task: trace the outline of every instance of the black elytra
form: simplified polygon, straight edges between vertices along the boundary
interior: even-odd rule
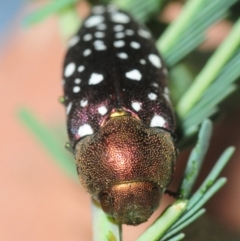
[[[67,108],[67,118],[68,134],[73,147],[77,140],[86,135],[90,135],[96,132],[107,117],[116,109],[123,109],[139,118],[146,125],[152,127],[159,127],[174,132],[175,126],[175,121],[168,95],[167,79],[166,74],[167,71],[159,54],[154,44],[154,41],[146,27],[136,22],[130,15],[111,6],[110,7],[96,6],[92,11],[89,17],[84,21],[82,26],[78,33],[69,42],[69,49],[65,58],[63,74],[64,86],[65,104]]]

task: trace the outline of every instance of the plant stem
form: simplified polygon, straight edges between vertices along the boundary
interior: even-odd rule
[[[93,237],[93,241],[101,241],[99,240],[106,241],[120,241],[122,240],[121,235],[121,225],[117,224],[114,220],[106,215],[102,210],[100,205],[96,201],[92,199],[91,203],[92,213],[92,219]]]

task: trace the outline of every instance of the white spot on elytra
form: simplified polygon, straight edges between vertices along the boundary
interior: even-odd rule
[[[70,77],[74,72],[76,68],[76,67],[75,63],[72,63],[72,62],[68,64],[65,69],[64,73],[65,77]]]
[[[81,79],[77,78],[74,80],[75,85],[76,84],[80,84],[81,83]]]
[[[164,127],[164,126],[166,122],[165,120],[162,116],[156,115],[152,118],[150,125],[150,127]]]
[[[160,58],[156,55],[154,54],[150,54],[148,57],[149,60],[155,67],[160,68],[162,66]]]
[[[87,27],[88,28],[93,27],[97,25],[102,23],[104,21],[104,17],[100,15],[94,15],[96,16],[92,16],[87,19],[84,24],[86,28]]]
[[[103,14],[105,11],[105,7],[103,6],[96,6],[92,8],[92,12],[95,14]]]
[[[169,97],[169,95],[165,94],[163,94],[163,95],[168,102],[170,103],[171,101]]]
[[[157,99],[157,95],[154,93],[149,93],[148,96],[149,99],[152,100],[156,100]]]
[[[132,102],[131,107],[132,105],[132,107],[135,111],[139,111],[141,108],[141,103],[139,102]]]
[[[103,23],[99,25],[96,27],[98,30],[105,30],[106,28],[106,24]]]
[[[132,70],[128,72],[125,74],[127,78],[138,81],[140,81],[142,77],[141,73],[136,69]]]
[[[142,59],[139,61],[142,65],[145,65],[146,64],[146,60]]]
[[[101,32],[96,32],[95,35],[96,38],[104,38],[105,37],[105,33]]]
[[[92,74],[89,80],[88,84],[90,85],[94,85],[98,84],[103,81],[104,78],[102,74],[92,73]]]
[[[88,100],[81,100],[80,103],[81,107],[83,107],[87,106],[88,102]]]
[[[142,37],[146,38],[147,39],[151,38],[151,35],[149,31],[143,29],[139,29],[138,32],[138,34]]]
[[[125,28],[124,27],[123,25],[115,25],[113,28],[114,31],[117,32],[121,31]]]
[[[166,86],[164,89],[164,94],[163,94],[165,98],[168,102],[171,102],[169,96],[169,90]]]
[[[93,41],[95,42],[93,43],[96,50],[101,51],[102,50],[106,50],[106,46],[105,46],[103,41],[101,40],[95,40],[97,41]]]
[[[129,23],[130,21],[130,19],[126,14],[118,12],[113,14],[112,13],[111,19],[113,22],[120,23]]]
[[[122,52],[123,53],[118,53],[117,56],[122,59],[127,59],[128,57],[128,55],[126,53]]]
[[[81,126],[80,126],[78,130],[78,135],[81,137],[88,135],[89,135],[93,134],[93,130],[89,124],[85,124]]]
[[[100,113],[102,116],[106,114],[108,110],[107,110],[106,106],[102,106],[98,108],[99,115]]]
[[[165,87],[164,89],[164,93],[167,94],[169,94],[170,93],[168,87]]]
[[[131,47],[135,49],[139,49],[140,48],[140,44],[138,42],[132,41],[130,44]]]
[[[68,43],[68,47],[72,47],[77,44],[80,40],[80,37],[79,36],[75,36],[71,38]]]
[[[125,42],[121,40],[117,41],[116,41],[113,43],[116,48],[119,48],[124,46],[125,44]]]
[[[66,110],[66,111],[67,116],[70,112],[72,107],[72,102],[70,102],[67,107]]]
[[[85,51],[84,49],[83,56],[85,56],[85,57],[90,55],[92,51],[90,49],[86,49]]]
[[[134,35],[134,31],[130,29],[128,29],[125,31],[126,35],[130,36]]]
[[[151,85],[157,88],[160,86],[156,83],[152,83]]]
[[[74,86],[73,88],[73,92],[76,93],[80,92],[81,88],[78,86]]]
[[[92,39],[92,35],[90,34],[86,34],[85,36],[84,34],[83,40],[86,41],[90,41]]]
[[[82,65],[78,67],[78,72],[83,72],[85,70],[85,66]]]
[[[163,68],[163,73],[167,76],[168,75],[168,71],[167,68]]]
[[[123,32],[119,32],[115,34],[115,38],[119,38],[117,39],[124,38],[125,37],[125,33]]]

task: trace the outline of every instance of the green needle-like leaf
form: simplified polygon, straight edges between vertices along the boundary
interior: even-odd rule
[[[40,9],[34,12],[29,15],[24,19],[23,24],[26,26],[28,26],[41,21],[52,14],[57,13],[58,13],[66,8],[70,7],[70,6],[75,4],[80,0],[55,0],[50,3],[46,5]]]
[[[198,142],[194,149],[192,151],[189,158],[187,165],[185,169],[184,177],[182,183],[180,187],[180,193],[183,198],[185,198],[189,197],[190,193],[195,182],[201,169],[202,163],[209,146],[210,139],[212,132],[212,124],[209,120],[205,120],[202,124],[200,131],[199,130]]]
[[[230,33],[225,40],[210,59],[206,65],[196,78],[192,85],[180,100],[176,108],[179,116],[182,118],[189,112],[194,105],[201,97],[203,93],[206,89],[215,79],[218,75],[221,70],[227,62],[234,54],[236,50],[240,43],[239,32],[240,34],[240,18],[235,24]]]
[[[120,8],[121,8],[128,11],[129,12],[134,16],[134,18],[143,23],[148,21],[153,15],[158,13],[160,8],[160,7],[164,1],[165,0],[147,0],[149,1],[143,0],[114,0],[113,3]]]
[[[81,24],[81,20],[77,12],[74,8],[75,7],[68,7],[61,11],[61,13],[59,13],[59,24],[63,39],[67,40],[75,34],[78,30]]]
[[[151,241],[155,241],[159,240],[168,229],[175,223],[185,210],[187,206],[188,202],[187,200],[177,200],[177,201],[173,203],[170,207],[168,207],[160,217],[136,240],[139,241],[144,241],[148,240]]]
[[[221,178],[215,182],[210,188],[206,189],[204,193],[201,193],[201,196],[198,196],[198,198],[196,201],[196,197],[194,194],[192,198],[190,198],[189,202],[192,202],[193,198],[195,202],[193,207],[188,205],[186,212],[175,224],[171,227],[170,232],[180,225],[187,226],[183,223],[189,223],[190,218],[194,216],[203,205],[226,183],[226,178]]]
[[[202,4],[203,4],[205,0],[195,0],[193,1],[187,1],[182,10],[181,14],[168,28],[162,35],[160,39],[158,40],[156,44],[163,54],[168,52],[173,46],[176,42],[181,34],[186,28],[189,24],[189,20],[193,18],[193,17],[200,8]]]
[[[182,240],[185,236],[185,234],[181,233],[172,238],[168,239],[168,241],[177,241]],[[160,239],[160,241],[161,241],[161,240]]]
[[[40,143],[49,153],[53,158],[66,172],[68,174],[72,177],[73,177],[77,180],[78,179],[76,169],[75,163],[73,160],[69,160],[69,156],[67,155],[67,151],[65,150],[63,146],[59,146],[58,140],[56,139],[57,137],[53,135],[51,129],[42,124],[29,110],[25,109],[21,109],[18,114],[18,116],[20,120],[25,126],[36,138]]]
[[[170,229],[170,231],[165,235],[164,236],[160,241],[164,241],[169,240],[170,236],[171,237],[180,231],[187,226],[193,222],[205,213],[207,211],[204,209],[202,209],[200,210],[190,217],[184,222],[179,225],[175,228],[174,229]]]
[[[212,169],[212,170],[207,177],[196,193],[192,196],[189,203],[188,208],[189,209],[193,206],[194,206],[197,201],[202,197],[207,188],[208,188],[214,183],[216,179],[219,175],[222,170],[225,166],[233,154],[235,149],[234,147],[228,147],[220,157],[215,165]]]

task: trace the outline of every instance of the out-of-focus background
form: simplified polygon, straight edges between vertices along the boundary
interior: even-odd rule
[[[58,99],[62,93],[61,78],[62,64],[66,49],[65,43],[60,34],[57,16],[50,17],[41,23],[27,28],[22,27],[23,17],[32,10],[41,5],[41,1],[1,0],[0,5],[0,91],[1,101],[0,108],[1,112],[0,127],[1,138],[0,165],[0,240],[5,241],[56,240],[60,241],[91,240],[91,221],[90,198],[78,182],[69,176],[56,164],[45,150],[24,126],[20,121],[18,115],[19,110],[26,107],[32,111],[45,124],[55,130],[59,128],[59,134],[61,141],[63,133],[67,137],[65,131],[65,112],[63,106],[59,105]],[[238,149],[222,175],[227,176],[229,180],[227,184],[207,205],[209,219],[203,219],[188,230],[189,240],[207,240],[195,236],[199,231],[199,226],[202,233],[211,231],[207,222],[213,223],[217,230],[221,230],[224,234],[218,239],[207,239],[211,240],[239,240],[237,233],[240,229],[240,126],[240,108],[233,107],[228,113],[223,115],[216,124],[212,141],[202,175],[206,175],[207,171],[226,147],[234,144]],[[211,31],[209,45],[205,46],[205,51],[213,45],[221,41],[229,30],[229,25],[223,22]],[[124,240],[134,240],[154,219],[162,211],[161,207],[156,214],[151,218],[150,222],[136,227],[123,227],[124,233]],[[175,177],[171,186],[173,191],[179,181],[188,151],[184,151],[179,158]],[[166,14],[166,18],[174,18],[179,11],[179,5],[175,4]],[[88,11],[88,5],[83,2],[79,7],[84,16]],[[163,202],[163,206],[172,201],[171,197],[165,196]],[[64,140],[61,147],[64,148]]]

